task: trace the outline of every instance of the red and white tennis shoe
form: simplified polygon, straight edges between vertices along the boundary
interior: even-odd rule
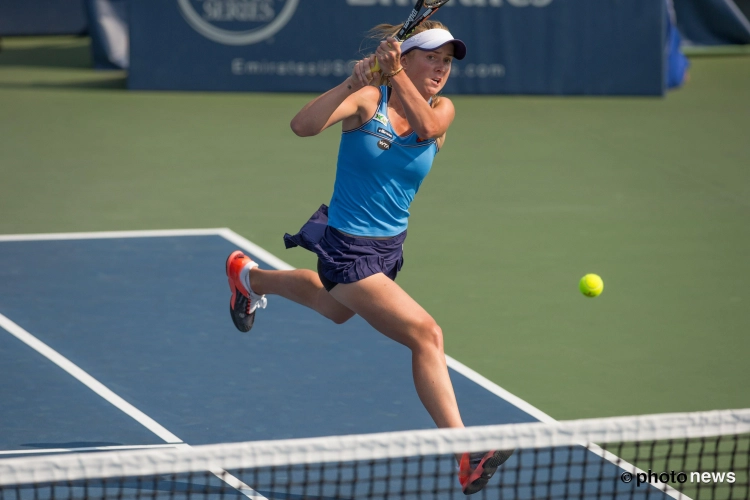
[[[494,450],[487,452],[464,453],[461,458],[459,466],[459,479],[464,495],[470,495],[476,493],[484,488],[499,466],[509,459],[514,450]]]
[[[256,312],[258,308],[264,309],[267,304],[266,295],[257,295],[250,287],[250,270],[259,265],[239,250],[230,254],[226,262],[226,273],[232,295],[230,302],[230,314],[236,328],[243,332],[249,331],[253,326]]]

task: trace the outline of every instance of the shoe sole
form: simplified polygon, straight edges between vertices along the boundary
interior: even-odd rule
[[[465,495],[471,495],[480,491],[485,487],[490,479],[494,474],[499,466],[506,462],[511,456],[515,450],[496,450],[492,457],[486,460],[482,466],[483,470],[480,476],[469,484],[463,491]]]
[[[241,332],[245,333],[251,330],[254,324],[255,315],[255,311],[248,316],[243,320],[242,318],[238,318],[230,304],[229,308],[231,317],[236,328]],[[237,292],[240,296],[239,292]]]

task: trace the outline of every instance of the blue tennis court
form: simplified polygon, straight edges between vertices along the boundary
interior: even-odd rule
[[[4,404],[0,406],[0,458],[37,454],[175,446],[370,433],[434,428],[433,423],[419,401],[412,382],[410,351],[378,333],[357,316],[339,327],[314,312],[278,296],[270,296],[268,308],[259,312],[254,329],[246,335],[235,330],[228,313],[229,293],[224,272],[226,255],[240,246],[265,268],[290,268],[286,263],[227,229],[213,230],[45,235],[0,237],[0,363],[9,375],[1,379]],[[448,357],[451,376],[465,423],[470,426],[554,420],[456,361]],[[175,488],[175,481],[149,487],[154,490]],[[608,476],[616,477],[618,468],[605,462]],[[218,489],[216,477],[206,484]],[[580,477],[581,492],[587,479]],[[276,498],[273,491],[263,494]]]
[[[358,317],[338,326],[314,312],[278,296],[270,297],[268,309],[259,312],[256,327],[246,335],[235,330],[228,313],[229,293],[224,272],[225,257],[239,246],[220,234],[163,236],[158,232],[148,236],[83,234],[74,239],[56,236],[0,241],[0,314],[60,354],[185,443],[197,444],[433,428],[434,424],[418,400],[411,376],[410,351],[379,334]],[[0,409],[0,447],[5,453],[64,448],[156,445],[168,441],[119,409],[5,330],[0,337],[0,362],[11,376],[2,378],[4,401]],[[533,421],[538,419],[453,369],[451,375],[466,425],[477,425]],[[243,245],[264,268],[274,268],[253,246]]]

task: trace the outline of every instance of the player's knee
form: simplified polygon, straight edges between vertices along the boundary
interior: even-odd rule
[[[444,347],[443,338],[443,333],[441,327],[435,322],[431,329],[430,334],[430,339],[435,348],[442,352]]]
[[[419,332],[418,337],[419,347],[423,348],[436,349],[442,351],[443,349],[443,332],[439,325],[431,318],[422,322],[419,326]]]

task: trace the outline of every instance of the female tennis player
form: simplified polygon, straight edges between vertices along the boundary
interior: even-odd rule
[[[384,335],[408,347],[412,351],[413,379],[420,399],[439,428],[463,426],[445,360],[442,331],[433,318],[394,281],[403,264],[402,248],[406,235],[409,206],[433,162],[436,153],[444,146],[448,129],[456,114],[451,100],[438,96],[449,78],[453,59],[463,59],[467,48],[439,22],[428,21],[419,26],[414,34],[401,44],[393,37],[399,26],[382,25],[374,29],[388,38],[380,43],[374,55],[357,62],[351,75],[342,83],[308,103],[293,119],[290,126],[298,136],[313,136],[341,121],[342,131],[335,183],[330,207],[322,205],[296,235],[284,235],[286,248],[299,246],[318,254],[317,273],[309,270],[276,271],[262,270],[239,250],[232,253],[227,260],[226,270],[232,295],[230,310],[236,328],[246,332],[253,326],[256,310],[266,306],[265,294],[277,294],[311,308],[340,325],[357,313]],[[466,495],[481,490],[495,471],[513,452],[497,450],[460,456],[459,480]],[[372,72],[377,57],[382,72]]]

